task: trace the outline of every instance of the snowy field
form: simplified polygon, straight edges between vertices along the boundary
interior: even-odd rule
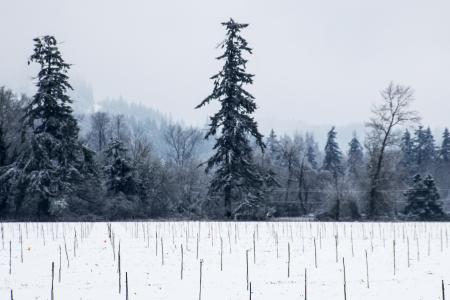
[[[268,223],[200,222],[129,222],[121,223],[3,223],[0,250],[0,299],[11,299],[11,289],[15,300],[52,299],[52,262],[54,263],[53,300],[78,300],[125,299],[128,287],[128,299],[245,299],[309,299],[326,300],[347,299],[442,299],[442,279],[450,300],[450,253],[448,237],[449,223],[338,223],[280,222]],[[305,270],[307,293],[305,298]],[[344,288],[344,261],[346,283]],[[202,269],[200,290],[200,264]]]

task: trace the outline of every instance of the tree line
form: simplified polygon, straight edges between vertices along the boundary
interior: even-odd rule
[[[68,95],[71,89],[68,73],[71,66],[64,60],[53,35],[34,38],[34,50],[28,61],[39,66],[36,82],[36,93],[31,97],[16,94],[5,87],[0,87],[0,217],[4,219],[55,220],[87,220],[149,218],[267,219],[273,217],[305,217],[326,220],[400,219],[425,220],[446,220],[445,207],[450,184],[450,133],[446,128],[442,135],[442,141],[438,146],[430,129],[422,126],[417,112],[410,108],[415,94],[410,87],[392,83],[380,92],[380,101],[373,107],[363,140],[355,134],[344,152],[337,141],[338,130],[333,126],[327,133],[325,146],[322,150],[311,133],[278,136],[273,129],[265,138],[260,132],[253,114],[257,108],[255,99],[245,86],[253,84],[254,75],[246,71],[247,57],[253,51],[240,33],[249,25],[230,20],[221,24],[226,28],[225,40],[220,44],[223,54],[216,58],[224,62],[222,69],[211,77],[214,84],[213,91],[196,108],[217,102],[219,107],[204,130],[170,122],[159,127],[146,120],[137,120],[130,116],[99,111],[84,115],[76,115],[72,108],[74,99]],[[162,136],[164,142],[163,153],[155,152],[156,135]]]

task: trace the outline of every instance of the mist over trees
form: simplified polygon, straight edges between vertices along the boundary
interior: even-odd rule
[[[421,123],[418,113],[413,109],[414,93],[413,88],[391,82],[380,93],[380,99],[374,106],[363,136],[354,135],[349,141],[338,143],[339,127],[332,126],[326,136],[315,136],[311,133],[289,135],[272,130],[263,136],[253,115],[257,107],[257,100],[246,89],[254,81],[254,75],[247,72],[246,63],[252,51],[242,34],[247,25],[230,20],[224,23],[225,39],[220,45],[223,52],[218,58],[224,65],[212,79],[214,83],[212,93],[199,104],[197,109],[212,102],[218,102],[218,108],[204,128],[195,128],[176,122],[156,111],[141,105],[130,103],[123,98],[94,102],[91,86],[79,85],[80,93],[73,92],[69,77],[71,65],[65,61],[54,36],[45,36],[34,39],[34,49],[28,61],[40,67],[35,79],[36,91],[35,95],[19,95],[6,87],[0,87],[0,218],[13,220],[105,220],[147,218],[232,219],[266,219],[274,217],[304,217],[325,220],[405,219],[418,220],[444,220],[449,207],[450,167],[450,134],[447,128],[435,139],[430,128]],[[321,140],[325,147],[318,147]]]

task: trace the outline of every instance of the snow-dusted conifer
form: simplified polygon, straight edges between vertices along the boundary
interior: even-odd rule
[[[240,34],[240,31],[248,26],[248,24],[240,24],[231,19],[221,24],[227,29],[226,37],[221,46],[226,51],[216,59],[225,61],[222,70],[211,78],[214,82],[213,93],[200,103],[197,108],[201,107],[213,101],[217,101],[220,105],[220,110],[211,117],[208,131],[205,138],[215,136],[220,129],[220,134],[216,139],[214,147],[215,153],[208,161],[206,170],[208,171],[214,168],[215,173],[210,186],[210,194],[223,194],[226,218],[230,218],[237,212],[245,207],[251,208],[257,206],[261,197],[260,190],[264,180],[255,167],[249,137],[254,137],[257,147],[266,148],[257,127],[257,123],[251,115],[257,108],[253,96],[244,89],[245,85],[253,84],[253,75],[245,72],[247,60],[243,58],[243,52],[252,53],[246,41]],[[232,212],[232,199],[240,199],[236,209]]]
[[[272,162],[274,160],[280,159],[279,158],[281,154],[281,149],[280,142],[274,130],[272,128],[266,140],[266,143],[265,143],[267,147],[266,152]]]
[[[414,143],[411,137],[411,135],[408,129],[406,129],[402,136],[401,141],[400,147],[401,149],[401,157],[400,164],[408,173],[412,173],[413,170],[415,170],[415,160]]]
[[[335,177],[343,173],[342,158],[342,153],[336,140],[336,134],[335,127],[333,126],[327,135],[327,140],[325,148],[325,157],[323,163],[322,169],[331,172]]]
[[[318,147],[313,135],[307,133],[306,136],[306,153],[305,153],[307,160],[308,163],[313,170],[318,170],[319,166],[317,160]]]
[[[7,146],[6,137],[3,128],[2,120],[0,120],[0,167],[4,166],[6,164],[8,153],[7,154],[8,148],[8,144]]]
[[[114,195],[119,193],[128,194],[132,194],[135,192],[136,186],[133,175],[133,167],[127,155],[127,149],[124,144],[120,139],[112,139],[105,150],[105,159],[106,163],[104,169],[106,180],[107,191]]]
[[[418,126],[420,127],[415,131],[414,148],[414,154],[419,173],[429,169],[431,163],[433,163],[436,156],[436,148],[434,138],[429,127],[424,130],[422,126]]]
[[[347,166],[349,174],[355,178],[359,177],[359,170],[360,170],[363,163],[364,154],[363,153],[363,149],[356,135],[354,135],[349,144],[348,157],[347,162]]]
[[[411,188],[404,194],[408,203],[404,212],[407,217],[416,220],[437,220],[443,218],[445,215],[442,208],[442,204],[439,200],[440,196],[435,184],[434,179],[429,175],[424,179],[419,175],[414,175],[413,182]]]
[[[25,109],[24,124],[24,131],[30,142],[14,164],[3,174],[2,179],[10,188],[9,192],[14,201],[9,203],[10,208],[25,215],[34,217],[36,213],[42,217],[53,217],[62,214],[68,206],[70,198],[75,195],[76,185],[83,181],[85,173],[94,171],[89,164],[94,162],[90,159],[92,155],[88,149],[82,146],[78,139],[78,128],[76,119],[72,115],[71,100],[67,93],[71,88],[68,79],[67,73],[71,66],[62,59],[56,39],[52,36],[45,36],[34,39],[35,44],[34,53],[30,56],[29,63],[34,62],[41,66],[37,76],[37,91]]]
[[[442,142],[441,147],[439,150],[439,154],[441,161],[445,163],[449,163],[450,161],[450,134],[448,128],[445,128],[445,129],[442,136]]]

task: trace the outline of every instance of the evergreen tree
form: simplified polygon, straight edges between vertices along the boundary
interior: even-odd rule
[[[342,154],[337,142],[336,141],[336,136],[337,134],[334,125],[328,133],[327,142],[325,148],[325,156],[323,164],[322,169],[331,173],[332,177],[332,181],[336,194],[336,202],[333,208],[335,220],[340,220],[341,208],[341,197],[339,189],[339,178],[343,173],[342,158]]]
[[[136,186],[134,179],[133,168],[127,154],[127,149],[120,139],[112,139],[105,151],[105,161],[104,172],[106,176],[106,186],[108,191],[111,195],[115,195],[121,193],[125,195],[134,194]]]
[[[248,24],[240,24],[231,19],[227,22],[221,24],[226,27],[227,32],[225,41],[220,45],[226,51],[216,59],[225,60],[225,64],[220,72],[210,78],[214,80],[214,88],[212,93],[195,108],[201,107],[215,100],[219,102],[220,108],[218,112],[210,118],[209,130],[204,138],[215,136],[219,128],[221,132],[214,146],[215,154],[208,160],[206,172],[216,167],[215,174],[210,186],[210,194],[223,193],[226,218],[232,217],[232,199],[240,198],[240,202],[235,211],[244,207],[255,207],[261,199],[260,189],[264,181],[255,167],[252,155],[252,150],[249,140],[249,136],[253,137],[261,149],[265,148],[261,135],[258,131],[256,122],[251,115],[257,108],[253,96],[243,86],[253,83],[253,75],[246,73],[246,66],[247,60],[242,57],[243,52],[252,53],[246,41],[240,34],[241,29],[247,28]]]
[[[406,170],[408,174],[411,174],[415,168],[415,162],[414,143],[411,137],[411,136],[410,132],[406,129],[402,137],[400,146],[401,148],[402,157],[401,158],[400,165]]]
[[[415,133],[414,150],[414,154],[419,173],[420,172],[426,171],[431,165],[434,161],[436,154],[436,150],[434,138],[429,127],[424,130],[422,126],[419,126]]]
[[[419,174],[414,176],[412,186],[405,194],[407,205],[404,212],[406,216],[412,219],[425,221],[442,219],[445,215],[445,214],[442,208],[442,203],[439,201],[440,197],[433,178],[429,175],[423,180]]]
[[[358,177],[359,173],[359,171],[363,163],[363,159],[364,157],[363,153],[363,149],[359,141],[356,136],[357,135],[354,135],[349,144],[347,166],[349,174],[350,174],[355,177]]]
[[[18,124],[22,116],[21,111],[22,109],[19,105],[19,101],[14,93],[10,90],[0,85],[0,168],[8,164],[8,162],[12,157],[12,151],[14,151],[14,138],[17,134]]]
[[[312,134],[306,134],[306,157],[309,164],[313,170],[317,170],[318,169],[317,154],[318,150],[317,149],[317,143],[316,143]]]
[[[5,166],[7,161],[8,153],[8,146],[6,141],[6,137],[3,128],[3,122],[4,121],[0,120],[0,167]]]
[[[333,126],[327,135],[327,140],[325,148],[325,157],[323,163],[322,169],[330,172],[336,177],[343,173],[342,160],[342,153],[336,140],[336,134],[335,127]]]
[[[272,128],[270,132],[270,133],[266,140],[267,152],[271,160],[275,160],[279,158],[281,149],[280,148],[280,143],[276,134],[274,130]]]
[[[441,148],[440,147],[439,153],[440,159],[445,163],[449,163],[450,161],[450,134],[448,129],[446,127],[443,133]]]
[[[424,133],[423,126],[419,126],[418,129],[415,130],[414,135],[414,156],[416,165],[422,165],[422,164],[425,159],[424,154],[425,135]]]
[[[436,146],[434,137],[429,126],[425,131],[425,145],[424,149],[425,155],[425,162],[429,165],[431,164],[435,161],[436,157]]]
[[[72,88],[68,82],[67,73],[70,67],[63,59],[59,50],[56,39],[50,35],[34,39],[35,45],[34,52],[28,61],[40,64],[40,70],[37,76],[37,91],[26,108],[24,120],[24,134],[28,135],[30,142],[18,159],[5,173],[2,177],[2,181],[8,182],[9,192],[16,202],[8,204],[18,212],[32,216],[58,216],[68,207],[69,201],[76,194],[76,187],[84,178],[85,172],[93,169],[89,165],[90,151],[82,146],[78,139],[78,128],[76,119],[72,116],[71,101],[66,92]]]

